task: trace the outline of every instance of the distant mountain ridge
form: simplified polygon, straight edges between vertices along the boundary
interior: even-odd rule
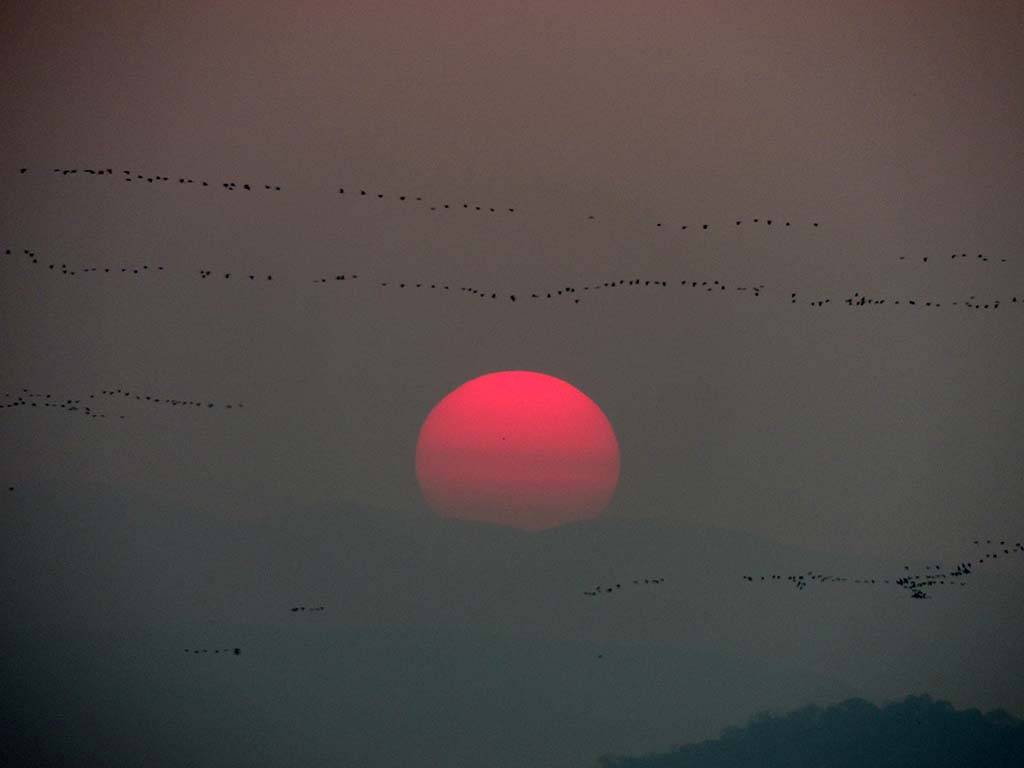
[[[727,728],[719,739],[684,745],[666,753],[635,757],[603,757],[599,762],[601,768],[760,768],[764,766],[784,766],[791,768],[1018,768],[1024,764],[1024,722],[999,709],[982,715],[978,710],[957,711],[951,704],[921,694],[879,707],[861,699],[852,699],[824,708],[809,706],[784,715],[761,713],[746,726]]]
[[[341,502],[282,507],[280,513],[246,520],[166,505],[118,489],[20,485],[5,498],[0,523],[1,688],[10,692],[0,712],[38,744],[54,744],[70,755],[99,738],[124,748],[122,765],[147,761],[127,740],[126,711],[155,737],[192,745],[195,764],[339,765],[384,766],[415,762],[418,754],[447,755],[448,767],[577,768],[601,755],[652,752],[710,736],[763,708],[779,711],[858,696],[882,701],[923,689],[957,704],[1024,712],[1018,644],[1024,625],[1017,607],[1019,582],[981,575],[971,587],[921,602],[882,585],[816,584],[800,592],[789,583],[746,583],[744,573],[813,569],[863,575],[901,571],[903,564],[801,550],[741,532],[653,521],[597,520],[536,533]],[[48,723],[49,702],[71,701],[58,737]],[[224,741],[201,739],[211,707],[223,724]],[[369,747],[391,742],[388,723],[401,722],[409,737],[384,753]],[[241,647],[241,656],[193,655],[184,649]],[[292,612],[299,605],[324,607],[323,612]],[[589,597],[597,585],[623,588]],[[449,718],[435,717],[443,699]]]

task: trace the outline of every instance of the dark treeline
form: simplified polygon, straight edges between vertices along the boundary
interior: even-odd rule
[[[775,765],[790,768],[983,768],[1009,768],[1024,765],[1024,722],[999,709],[985,714],[975,710],[956,711],[951,704],[923,695],[878,707],[861,699],[852,699],[822,709],[812,705],[782,716],[764,712],[754,717],[746,727],[725,729],[719,739],[684,745],[670,752],[639,757],[606,756],[599,759],[600,768],[764,768]]]

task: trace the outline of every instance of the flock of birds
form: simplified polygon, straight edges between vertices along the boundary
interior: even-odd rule
[[[19,393],[3,392],[0,401],[0,408],[42,408],[97,419],[107,419],[107,413],[94,409],[94,403],[101,398],[107,398],[116,403],[128,400],[135,402],[183,408],[216,409],[228,410],[244,408],[244,403],[219,403],[211,401],[175,398],[138,393],[121,388],[106,389],[77,398],[67,398],[62,400],[54,397],[51,393],[33,391],[24,387]],[[119,415],[118,419],[125,419],[125,415]]]
[[[925,564],[924,569],[913,572],[910,565],[903,566],[906,573],[898,577],[888,577],[858,578],[812,571],[788,575],[773,573],[758,576],[742,575],[742,581],[762,584],[781,583],[788,584],[802,591],[812,584],[872,585],[891,586],[908,592],[911,599],[930,599],[929,591],[937,587],[965,587],[977,568],[988,562],[1017,555],[1024,555],[1024,541],[1011,542],[1007,540],[975,539],[972,545],[982,549],[973,559],[961,561],[951,568],[945,568],[940,564]],[[594,597],[610,595],[628,588],[659,585],[665,583],[665,577],[648,577],[634,579],[629,583],[618,582],[607,585],[597,585],[581,593],[585,596]],[[185,653],[198,654],[229,654],[240,655],[241,649],[236,647],[232,649],[185,649]],[[289,608],[290,613],[313,612],[325,612],[325,605],[294,605]],[[15,486],[8,486],[8,492],[15,492]],[[596,658],[603,659],[605,654],[598,653]]]
[[[856,578],[816,572],[812,570],[792,575],[773,573],[758,576],[743,575],[742,580],[749,583],[776,583],[789,584],[799,590],[805,590],[809,584],[888,585],[908,592],[910,598],[919,600],[930,599],[929,591],[937,587],[967,586],[967,579],[975,573],[975,569],[987,562],[1016,554],[1024,554],[1024,543],[987,539],[972,541],[976,547],[989,548],[969,560],[963,561],[950,568],[943,569],[941,564],[926,564],[923,571],[911,572],[911,566],[905,564],[903,576],[887,578]],[[596,597],[616,593],[628,587],[621,582],[610,585],[598,585],[582,592],[585,597]],[[655,585],[665,582],[664,577],[648,578],[632,580],[632,585]],[[605,659],[605,653],[596,653],[597,659]]]
[[[610,594],[621,590],[625,588],[622,583],[618,583],[608,586],[597,585],[590,590],[584,590],[583,595],[592,597]],[[664,583],[664,577],[647,577],[645,578],[632,580],[632,585],[656,585]]]
[[[799,590],[804,590],[811,584],[888,585],[907,591],[912,599],[927,599],[931,596],[925,591],[940,587],[967,586],[967,579],[984,563],[1014,555],[1024,555],[1024,542],[986,539],[973,541],[974,546],[989,549],[976,555],[973,559],[961,561],[952,567],[944,569],[941,564],[926,564],[923,569],[913,573],[910,565],[903,566],[906,572],[898,577],[887,577],[860,578],[817,572],[812,570],[790,575],[771,573],[758,576],[743,575],[742,580],[749,583],[787,583]],[[582,592],[583,596],[594,597],[612,594],[626,589],[631,585],[619,582],[609,585],[597,585]],[[632,586],[655,585],[664,583],[664,577],[648,577],[632,580]]]
[[[59,261],[48,262],[31,249],[22,249],[21,254],[33,265],[56,274],[70,277],[93,273],[112,276],[127,275],[143,276],[157,272],[168,272],[163,265],[140,264],[102,267],[98,266],[82,267]],[[577,303],[584,292],[623,287],[670,288],[669,280],[637,278],[598,282],[578,287],[566,286],[530,293],[528,297],[533,300],[571,298]],[[396,289],[421,289],[458,292],[485,299],[517,302],[517,293],[481,289],[477,287],[438,282],[412,281],[378,281],[378,287]],[[200,268],[197,273],[200,280],[214,279],[231,280],[233,276],[241,280],[268,282],[274,279],[273,273],[239,272],[228,271],[215,273],[212,269]],[[680,280],[678,286],[708,293],[718,293],[730,290],[726,284],[716,279],[708,280]],[[312,279],[313,284],[352,283],[360,278],[356,273],[339,273]],[[742,293],[749,291],[751,296],[758,297],[765,286],[759,284],[747,286],[733,286],[731,290]],[[17,256],[12,248],[4,248],[4,257]],[[518,298],[527,298],[526,294],[519,294]]]
[[[76,267],[65,262],[53,262],[47,263],[39,258],[38,254],[34,251],[29,249],[23,249],[22,254],[32,265],[36,265],[41,269],[65,276],[73,276],[92,273],[115,275],[143,275],[166,271],[163,265],[155,265],[141,264],[114,266],[100,266]],[[5,248],[3,256],[8,257],[16,256],[12,248]]]
[[[669,287],[669,281],[635,278],[589,284],[580,287],[566,286],[549,291],[533,292],[528,295],[518,294],[519,298],[542,299],[572,298],[576,304],[581,300],[575,293],[615,288],[622,286],[643,287]],[[474,287],[431,282],[405,282],[381,281],[379,287],[416,290],[417,289],[448,291],[453,289],[485,299],[517,301],[517,294],[483,290]],[[716,279],[709,281],[680,281],[681,287],[700,288],[708,293],[728,290],[727,286]],[[313,281],[316,283],[339,282],[358,279],[358,274],[337,274],[332,277],[322,277]],[[764,284],[749,286],[734,286],[733,290],[742,292],[750,290],[753,296],[759,296]]]
[[[494,290],[436,281],[361,280],[365,285],[374,283],[381,289],[404,291],[422,290],[465,295],[492,301],[570,301],[578,305],[584,297],[601,291],[674,288],[689,293],[743,295],[758,298],[765,290],[765,284],[729,285],[719,279],[673,280],[633,277],[593,282],[577,286],[568,285],[526,293]],[[1013,295],[1008,298],[979,299],[976,295],[945,301],[930,298],[871,296],[855,291],[846,297],[818,297],[808,300],[799,298],[796,292],[790,292],[788,304],[815,307],[844,305],[851,308],[894,306],[918,309],[958,307],[968,310],[997,310],[1001,307],[1015,305],[1024,307],[1024,296]],[[31,264],[55,274],[71,277],[85,274],[139,276],[173,272],[162,265],[139,264],[114,266],[77,266],[57,260],[48,262],[31,249],[22,249],[21,254]],[[272,273],[216,271],[201,267],[197,272],[199,279],[244,280],[267,283],[275,280]],[[361,279],[358,273],[337,273],[310,279],[315,284],[352,285]],[[13,248],[4,248],[4,257],[16,256]]]
[[[912,599],[930,599],[929,589],[967,586],[969,577],[975,574],[975,570],[983,564],[996,560],[1002,555],[1004,559],[1014,555],[1024,554],[1024,543],[987,539],[973,541],[973,545],[984,550],[969,560],[964,560],[951,567],[944,569],[941,564],[926,564],[923,570],[913,572],[910,565],[903,566],[905,573],[898,577],[880,578],[855,578],[811,571],[788,575],[773,573],[757,576],[745,575],[741,578],[748,583],[787,583],[803,591],[810,584],[887,585],[901,589],[909,593]]]
[[[187,399],[179,399],[131,392],[120,388],[100,390],[99,395],[113,398],[132,399],[139,402],[146,402],[171,406],[205,408],[209,409],[220,408],[228,410],[244,408],[244,403],[219,403],[210,401]],[[89,395],[90,399],[96,395]]]
[[[186,654],[205,654],[209,653],[218,654],[224,653],[225,654],[240,655],[242,650],[238,647],[227,649],[184,649]],[[290,608],[291,613],[304,612],[321,612],[325,610],[324,605],[310,607],[304,606],[294,606]]]
[[[259,189],[260,184],[240,183],[234,181],[222,182],[212,184],[208,181],[182,177],[178,177],[177,182],[181,185],[190,185],[197,184],[202,187],[219,186],[224,189],[230,191],[241,189],[248,191]],[[110,168],[54,168],[51,172],[63,177],[72,176],[80,173],[84,176],[115,176],[114,170]],[[141,181],[151,184],[155,183],[172,182],[170,177],[154,174],[145,174],[125,169],[120,177],[126,182]],[[281,191],[280,185],[263,184],[262,188],[266,191]],[[20,176],[29,173],[30,169],[22,166],[19,170]]]
[[[157,174],[142,173],[129,169],[122,169],[119,175],[109,168],[52,168],[50,174],[63,178],[80,175],[93,177],[120,178],[127,182],[144,182],[149,184],[176,183],[180,186],[197,186],[201,188],[220,188],[229,192],[240,191],[281,191],[281,185],[262,184],[232,181],[211,182],[184,176],[171,177]],[[400,205],[419,203],[436,212],[461,210],[485,213],[516,213],[516,208],[466,202],[445,202],[425,200],[422,195],[396,194],[349,187],[339,186],[337,190],[338,195],[349,198],[365,198],[369,200],[394,201]],[[754,224],[770,227],[775,223],[782,227],[792,227],[794,223],[790,221],[775,220],[770,218],[755,218],[748,220],[735,220],[735,226]],[[662,221],[653,222],[654,228],[676,228],[680,231],[694,230],[706,231],[712,228],[708,222],[692,226],[686,223],[668,224]],[[29,167],[21,167],[18,172],[22,175],[30,173]],[[589,213],[585,220],[596,221],[598,217]],[[819,228],[820,222],[812,221],[811,228]]]
[[[280,184],[241,182],[232,180],[215,182],[183,176],[172,177],[164,175],[145,173],[130,169],[122,169],[118,175],[113,168],[52,168],[50,174],[63,178],[77,176],[120,178],[126,182],[144,182],[149,184],[176,183],[180,186],[196,186],[202,188],[219,188],[227,192],[244,191],[267,191],[280,192],[282,188]],[[340,186],[336,191],[342,196],[394,201],[400,204],[411,203],[423,203],[431,211],[458,210],[495,213],[516,213],[516,207],[503,207],[465,202],[429,202],[421,195],[397,194]],[[752,225],[788,228],[794,225],[794,221],[757,217],[749,219],[735,219],[732,228]],[[709,231],[712,227],[711,223],[694,224],[680,223],[672,224],[662,221],[654,221],[652,227],[677,229],[681,231]],[[967,253],[953,253],[949,258],[954,261],[970,258]],[[987,255],[979,253],[972,258],[986,262],[990,260]],[[810,228],[815,229],[820,228],[820,221],[810,221]],[[25,175],[32,171],[27,167],[21,167],[18,174]],[[589,213],[585,218],[589,221],[597,221],[597,216]],[[919,257],[922,263],[928,263],[930,256]],[[999,262],[1007,263],[1007,257],[999,257]],[[908,260],[904,254],[898,260]],[[249,278],[256,279],[253,273]]]
[[[953,253],[950,257],[951,261],[961,260],[970,258],[967,253]],[[979,252],[975,257],[976,260],[988,262],[990,258]],[[921,258],[922,263],[927,263],[929,259],[929,256],[925,256]],[[999,263],[1005,263],[1008,261],[1004,256],[999,259]],[[907,256],[900,256],[898,260],[907,260]]]
[[[82,399],[66,399],[62,401],[58,399],[53,399],[51,394],[31,391],[24,388],[21,393],[16,394],[7,392],[3,393],[3,398],[0,402],[0,408],[35,408],[50,409],[70,414],[74,414],[94,419],[107,419],[107,414],[93,409],[91,405],[82,403]],[[123,414],[120,418],[124,418]]]
[[[937,308],[942,307],[943,303],[937,300],[911,299],[887,299],[883,297],[869,297],[856,291],[852,295],[843,299],[843,303],[850,307],[879,306],[888,303],[898,307],[902,302],[905,306],[911,306],[925,308],[933,307]],[[978,298],[973,294],[966,299],[947,301],[948,306],[960,306],[973,310],[997,310],[1004,302],[999,299],[994,299],[987,301]],[[820,307],[831,303],[831,298],[809,301],[811,307]],[[1019,300],[1017,296],[1012,296],[1009,304],[1024,303],[1024,296]],[[798,303],[794,292],[791,296],[791,303]]]
[[[597,292],[671,288],[707,294],[743,294],[757,299],[765,289],[765,284],[731,285],[719,280],[672,280],[635,277],[595,281],[582,285],[564,285],[550,290],[516,293],[443,282],[368,279],[352,272],[311,278],[315,284],[359,284],[397,291],[432,291],[463,294],[492,301],[521,302],[571,300],[573,304]],[[1022,542],[975,540],[974,544],[987,550],[946,570],[936,563],[914,573],[908,564],[898,578],[854,578],[812,571],[795,574],[743,575],[743,580],[750,583],[787,583],[802,591],[814,584],[882,585],[904,590],[913,599],[928,599],[933,589],[950,586],[964,587],[980,565],[1002,557],[1024,554]],[[0,408],[44,408],[101,420],[108,415],[95,407],[101,398],[112,404],[129,401],[182,408],[231,410],[243,408],[243,403],[225,403],[148,394],[112,387],[74,399],[62,400],[46,393],[24,389],[19,393],[4,393]],[[1013,305],[1024,305],[1024,297],[1012,296],[1007,299],[978,299],[975,295],[955,300],[913,297],[871,296],[855,291],[848,296],[803,298],[791,291],[788,303],[813,307],[844,306],[852,308],[896,306],[926,309],[956,306],[971,310],[994,310]],[[235,192],[282,192],[280,184],[227,181],[214,182],[184,176],[172,177],[124,169],[117,173],[111,168],[54,168],[48,176],[120,178],[124,183],[189,186]],[[161,264],[79,265],[41,259],[34,250],[24,249],[20,254],[38,269],[68,278],[83,275],[144,276],[175,272]],[[338,186],[337,194],[346,199],[363,198],[405,205],[421,204],[431,211],[465,211],[514,214],[517,208],[426,200],[420,195],[392,194]],[[203,267],[198,270],[198,279],[274,282],[273,273],[218,271]],[[605,596],[628,588],[664,584],[664,577],[646,577],[626,584],[598,585],[582,592],[587,597]],[[731,227],[792,228],[793,221],[755,218],[735,220]],[[711,229],[711,223],[691,224],[652,222],[654,228],[704,232]],[[983,254],[952,253],[948,261],[990,262],[990,257]],[[241,655],[241,648],[185,649],[185,653]],[[290,606],[291,613],[324,611],[324,606]],[[4,256],[15,256],[13,249],[5,248]],[[310,281],[309,276],[290,275],[294,278]],[[812,221],[809,228],[819,229],[819,221]],[[30,169],[22,166],[20,175],[30,174]],[[932,255],[932,262],[945,258]],[[929,255],[919,259],[929,264]],[[586,215],[589,222],[598,217]]]
[[[117,177],[126,182],[144,182],[150,184],[173,183],[175,179],[164,175],[143,173],[124,168],[119,175],[111,168],[54,168],[51,173],[63,177],[79,175],[88,176]],[[206,180],[197,180],[190,177],[179,176],[175,178],[179,186],[193,185],[202,188],[220,188],[226,191],[269,191],[280,192],[283,188],[277,184],[263,184],[233,181],[210,182]],[[445,203],[427,204],[432,211],[454,210],[459,209],[495,213],[500,212],[515,213],[515,208],[501,208],[476,204],[447,202]],[[356,190],[349,188],[349,196],[365,197],[378,200],[393,199],[401,203],[425,203],[423,197],[403,194],[387,195],[381,192],[369,192],[364,189]],[[18,170],[21,175],[29,173],[31,169],[23,167]],[[338,187],[338,194],[346,195],[346,187]]]
[[[738,292],[757,298],[765,288],[764,284],[730,287],[718,280],[670,280],[633,277],[598,281],[579,286],[570,285],[526,293],[518,293],[436,281],[392,280],[375,281],[379,288],[404,289],[422,289],[464,294],[494,301],[545,300],[571,299],[572,303],[580,303],[584,293],[621,288],[657,287],[666,288],[677,285],[682,288],[699,289],[706,293]],[[885,305],[921,308],[960,307],[972,310],[996,310],[1007,304],[1024,304],[1024,297],[1012,296],[1008,299],[979,299],[973,295],[965,299],[943,301],[923,298],[868,296],[855,292],[846,298],[818,297],[798,302],[796,293],[790,293],[790,304],[800,303],[812,307],[844,304],[850,307],[880,306]],[[141,275],[165,271],[164,265],[138,264],[134,265],[74,267],[65,262],[42,263],[34,251],[24,250],[24,254],[36,265],[65,276],[93,273]],[[280,185],[230,181],[212,182],[180,176],[176,179],[179,185],[197,185],[201,187],[219,187],[226,191],[282,190]],[[265,282],[273,281],[274,274],[252,271],[234,272],[200,268],[198,274],[200,279],[236,279]],[[381,192],[339,187],[337,194],[381,200],[393,198],[400,203],[424,203],[423,197],[404,194],[387,196]],[[112,168],[54,168],[51,173],[63,178],[77,175],[111,177],[118,176]],[[119,176],[128,182],[172,183],[173,177],[124,169]],[[460,209],[498,213],[499,208],[468,203],[449,203],[429,205],[430,210]],[[748,220],[736,219],[733,226],[750,225],[791,227],[793,222],[756,217]],[[319,284],[349,282],[358,280],[358,274],[337,274],[315,278],[311,281]],[[951,260],[968,258],[967,253],[952,253]],[[692,227],[703,231],[710,230],[711,224],[705,223]],[[990,257],[979,253],[974,260],[988,262]],[[654,222],[656,229],[667,226],[665,222]],[[689,230],[691,225],[679,224],[679,230]],[[19,172],[26,175],[31,170],[24,166]],[[819,222],[813,221],[810,227],[819,228]],[[928,262],[930,256],[923,256],[920,261]],[[516,208],[507,208],[507,213],[514,213]],[[587,220],[594,220],[596,216],[588,215]],[[6,249],[6,255],[12,255],[11,249]]]

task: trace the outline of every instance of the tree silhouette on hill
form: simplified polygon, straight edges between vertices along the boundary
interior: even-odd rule
[[[1024,722],[1000,710],[983,714],[976,709],[957,711],[950,704],[921,694],[880,708],[862,699],[850,699],[823,709],[811,705],[785,715],[758,713],[745,728],[726,728],[719,739],[684,745],[666,753],[636,757],[604,756],[598,761],[601,768],[905,768],[1018,768],[1024,764]]]

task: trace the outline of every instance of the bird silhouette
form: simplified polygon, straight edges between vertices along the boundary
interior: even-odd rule
[[[991,546],[990,551],[983,553],[980,560],[962,559],[954,566],[945,568],[939,563],[925,564],[922,572],[913,572],[910,565],[903,565],[904,575],[898,578],[840,576],[833,574],[817,573],[813,571],[782,577],[776,573],[767,575],[767,581],[787,580],[802,591],[809,583],[894,586],[909,592],[913,598],[915,590],[921,592],[923,596],[930,597],[923,589],[939,587],[967,587],[971,576],[975,574],[977,567],[988,560],[996,559],[1001,555],[1017,554],[1024,557],[1024,542],[1012,543],[1002,539],[1002,544],[992,545],[992,539],[981,545],[980,540],[973,540],[972,546]],[[755,582],[755,577],[743,573],[742,581]],[[766,576],[762,575],[758,582],[766,582]]]

